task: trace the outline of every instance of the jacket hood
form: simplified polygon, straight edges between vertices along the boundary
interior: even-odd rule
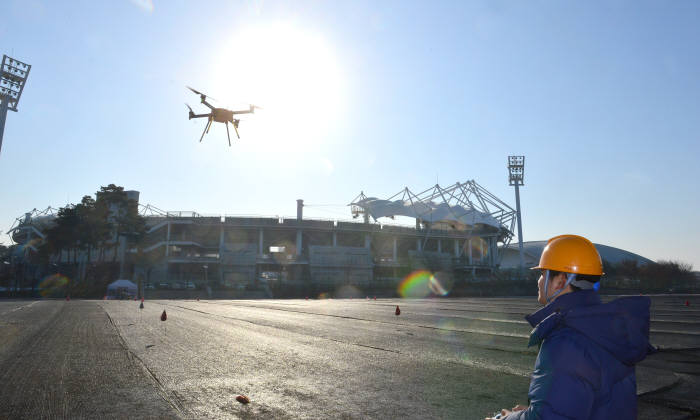
[[[602,304],[596,291],[588,290],[571,293],[561,296],[540,310],[525,317],[535,328],[531,334],[530,345],[542,340],[559,327],[565,326],[573,329],[586,336],[626,365],[632,365],[644,359],[653,348],[649,342],[650,308],[651,300],[646,296],[624,297]]]

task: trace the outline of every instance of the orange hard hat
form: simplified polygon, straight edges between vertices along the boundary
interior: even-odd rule
[[[583,237],[569,234],[567,235],[561,235],[550,239],[543,251],[538,266],[531,268],[543,270],[544,269],[576,274],[600,276],[604,274],[601,258],[593,243]]]

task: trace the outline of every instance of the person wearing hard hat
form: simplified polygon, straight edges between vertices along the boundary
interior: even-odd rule
[[[603,272],[601,259],[595,247],[588,239],[575,235],[562,235],[550,239],[543,251],[538,266],[532,269],[542,270],[538,282],[538,301],[546,306],[525,318],[534,327],[528,346],[536,345],[540,346],[530,384],[528,406],[519,405],[510,410],[503,409],[496,418],[512,420],[519,419],[637,419],[637,405],[635,365],[655,349],[649,343],[649,317],[650,299],[646,297],[625,297],[603,304],[597,292]]]

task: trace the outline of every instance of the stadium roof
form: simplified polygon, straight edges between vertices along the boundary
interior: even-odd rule
[[[374,197],[370,197],[353,203],[366,209],[375,220],[382,217],[403,216],[415,218],[419,218],[424,221],[431,222],[450,222],[459,223],[468,226],[473,226],[477,224],[482,224],[491,226],[497,228],[501,225],[498,220],[488,214],[480,212],[472,208],[465,208],[459,205],[451,206],[445,203],[423,202],[413,202],[405,200],[397,200],[393,201],[380,199]]]
[[[639,265],[651,263],[654,261],[637,254],[619,248],[598,244],[594,244],[602,259],[612,264],[617,264],[625,260],[631,260],[636,261]],[[525,255],[526,266],[532,266],[536,265],[548,241],[530,241],[523,243],[523,251]],[[513,243],[505,247],[506,252],[518,254],[518,243]],[[504,255],[502,262],[502,267],[507,268],[513,263]]]
[[[467,229],[479,226],[488,226],[501,233],[506,244],[512,237],[515,218],[515,211],[508,205],[475,182],[471,180],[463,183],[458,182],[448,187],[435,186],[416,194],[406,187],[387,199],[366,196],[361,192],[350,204],[355,217],[361,213],[376,219],[383,217],[405,216],[415,218],[423,222],[447,224],[454,229]]]

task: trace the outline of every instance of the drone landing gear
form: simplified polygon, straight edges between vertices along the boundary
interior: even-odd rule
[[[240,136],[238,131],[238,127],[240,120],[236,119],[235,118],[232,122],[234,129],[238,138],[239,140],[240,138]]]
[[[201,137],[200,138],[200,142],[202,142],[203,138],[203,136],[207,133],[208,133],[210,126],[211,128],[212,122],[212,118],[209,118],[207,123],[205,127]]]

